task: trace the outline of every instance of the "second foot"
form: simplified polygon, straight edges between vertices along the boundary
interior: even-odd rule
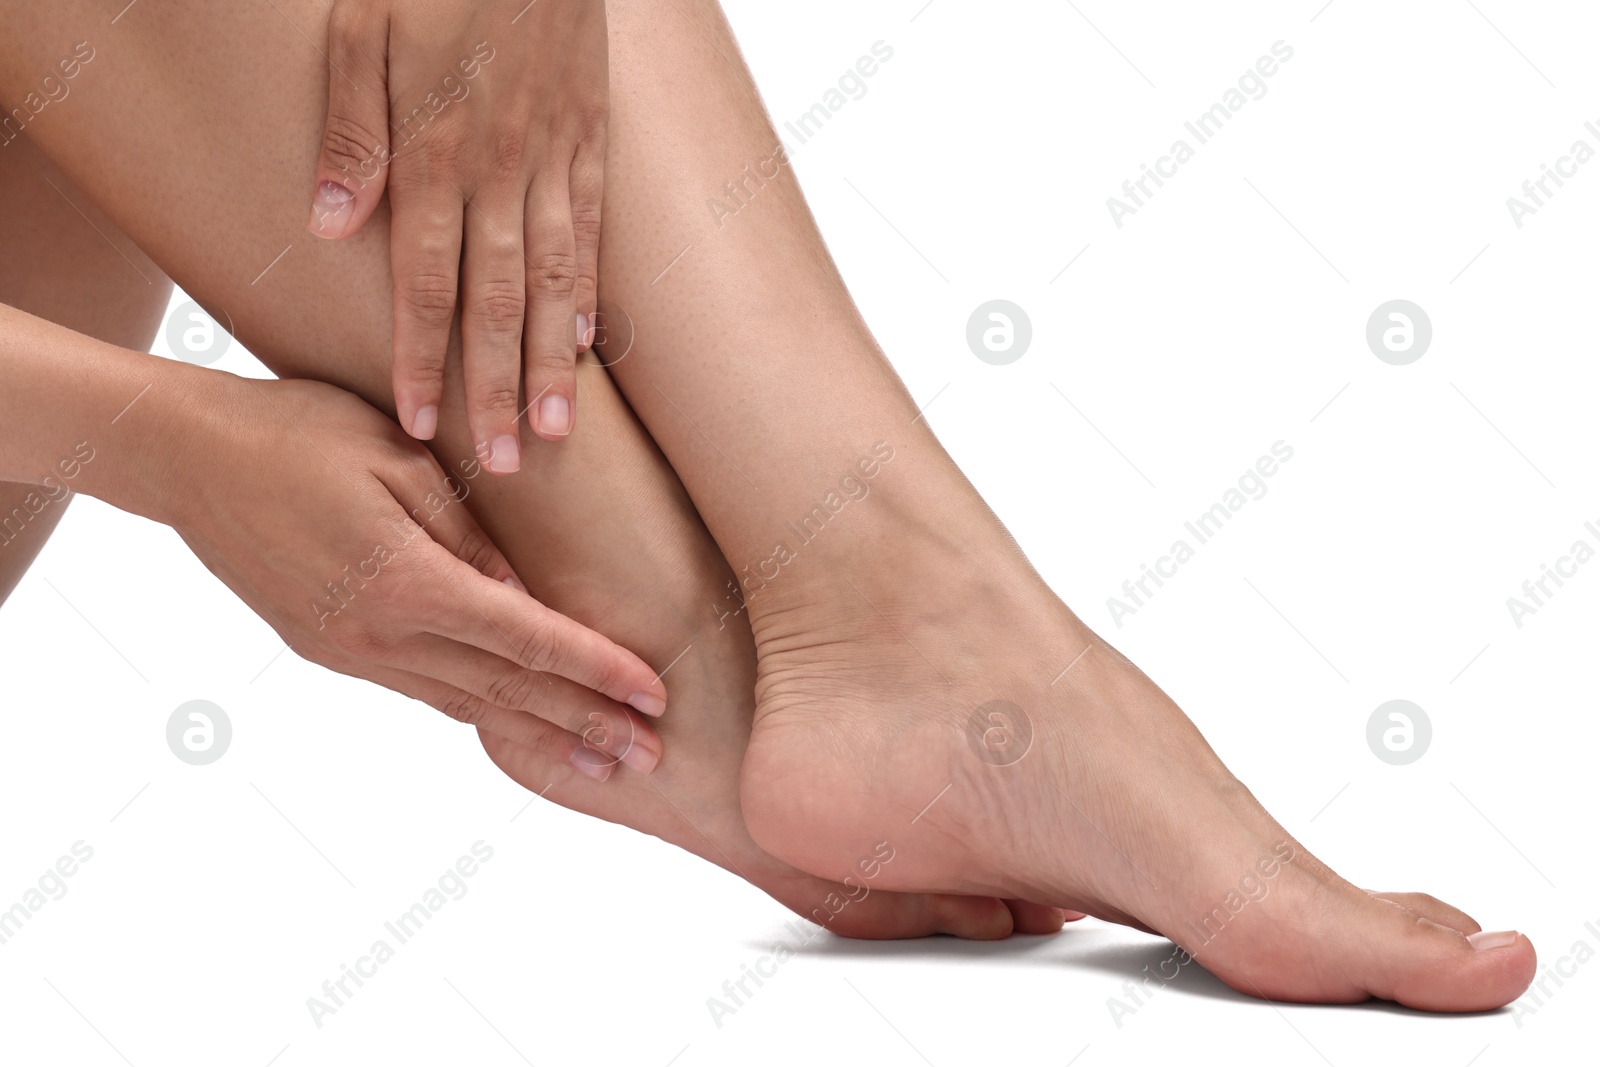
[[[823,579],[802,591],[798,577],[779,611],[763,614],[752,600],[758,651],[757,716],[742,781],[745,812],[756,842],[796,867],[817,872],[842,870],[885,842],[896,855],[878,876],[886,888],[1026,899],[1160,933],[1240,992],[1286,1002],[1352,1002],[1378,997],[1428,1011],[1474,1011],[1504,1006],[1526,989],[1537,967],[1532,943],[1516,932],[1485,932],[1465,913],[1423,894],[1371,894],[1338,877],[1278,824],[1225,767],[1181,710],[1135,666],[1091,632],[1022,567],[974,570],[960,558],[933,559],[921,567],[911,553],[898,560],[893,583]]]

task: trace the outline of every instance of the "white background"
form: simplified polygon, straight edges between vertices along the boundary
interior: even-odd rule
[[[1600,873],[1593,854],[1597,560],[1517,628],[1505,602],[1600,519],[1593,312],[1600,161],[1589,164],[1519,229],[1504,203],[1600,119],[1595,16],[1578,4],[1310,2],[1218,5],[820,0],[798,6],[734,0],[729,13],[778,122],[799,116],[880,39],[895,55],[794,159],[836,257],[883,342],[944,440],[1063,597],[1171,691],[1256,795],[1313,849],[1362,886],[1435,892],[1494,928],[1528,931],[1548,968],[1582,939],[1600,950]],[[646,1066],[759,1063],[1167,1063],[1196,1051],[1239,1063],[1492,1065],[1591,1059],[1600,965],[1584,965],[1534,1011],[1444,1019],[1387,1008],[1272,1007],[1234,994],[1194,968],[1117,1025],[1106,1001],[1167,952],[1157,940],[1089,921],[1056,937],[975,946],[945,939],[885,945],[818,939],[719,1029],[704,1002],[782,934],[786,911],[737,879],[654,840],[538,802],[488,764],[470,732],[400,698],[301,663],[162,528],[83,499],[0,617],[6,672],[0,908],[11,905],[79,839],[95,854],[0,953],[0,1057],[13,1064],[615,1063]],[[495,850],[469,888],[319,1030],[305,1003],[479,839]],[[1104,604],[1280,439],[1295,457],[1148,605],[1117,628]],[[1254,99],[1119,230],[1105,204],[1280,39],[1295,51]],[[166,749],[167,716],[195,697],[224,706],[234,725],[233,746],[216,765],[191,768]],[[1363,337],[1372,309],[1396,297],[1418,302],[1433,320],[1433,346],[1409,367],[1380,363]],[[980,363],[964,341],[967,316],[992,297],[1019,303],[1032,318],[1033,346],[1009,367]],[[1409,767],[1380,763],[1364,739],[1371,710],[1393,697],[1416,701],[1434,724],[1431,750]],[[265,374],[237,349],[219,367]]]

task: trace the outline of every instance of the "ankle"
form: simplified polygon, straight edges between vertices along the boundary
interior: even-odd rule
[[[755,620],[799,612],[805,618],[818,609],[856,611],[864,597],[877,610],[897,620],[908,618],[956,622],[967,611],[997,621],[1022,605],[1030,613],[1059,605],[999,521],[931,437],[928,444],[881,449],[873,476],[856,478],[845,491],[823,497],[817,507],[782,525],[773,547],[762,559],[736,567],[738,592]]]

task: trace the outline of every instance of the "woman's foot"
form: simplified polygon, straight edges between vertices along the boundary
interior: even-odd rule
[[[728,590],[732,575],[669,466],[632,416],[602,368],[582,361],[577,372],[585,414],[584,425],[559,447],[526,436],[528,472],[510,479],[475,478],[469,504],[529,587],[550,607],[606,634],[662,670],[670,703],[655,726],[662,745],[660,762],[646,775],[655,753],[638,745],[619,762],[619,739],[591,732],[587,740],[532,717],[525,723],[540,747],[526,747],[480,731],[485,749],[498,766],[524,787],[564,806],[650,833],[740,875],[799,914],[845,937],[898,938],[943,933],[981,940],[1060,930],[1064,916],[1055,908],[977,897],[884,891],[883,877],[901,858],[875,848],[809,875],[771,856],[754,843],[743,821],[738,784],[754,710],[755,653],[748,620]],[[577,749],[582,770],[567,760]]]
[[[594,761],[611,772],[606,780],[594,780],[564,761],[561,751],[523,746],[479,730],[486,751],[499,768],[528,789],[566,807],[638,829],[686,849],[746,879],[801,916],[845,937],[877,939],[916,937],[941,933],[982,940],[1003,938],[1013,933],[1052,933],[1062,928],[1063,914],[1057,909],[981,896],[886,892],[883,878],[901,859],[891,842],[826,868],[834,878],[817,878],[771,856],[755,844],[744,824],[737,793],[740,765],[748,738],[752,707],[748,635],[718,633],[714,625],[692,635],[693,645],[670,670],[671,709],[658,724],[665,756],[648,776],[602,755]],[[549,745],[560,746],[563,740],[552,726]]]
[[[1281,1001],[1349,1002],[1376,996],[1427,1010],[1468,1011],[1503,1006],[1524,991],[1536,970],[1533,946],[1520,934],[1481,933],[1472,918],[1425,895],[1371,895],[1336,876],[1287,833],[1228,771],[1187,718],[1153,682],[1092,632],[1050,593],[957,473],[942,474],[943,456],[928,450],[890,465],[873,497],[824,550],[799,552],[773,583],[748,593],[759,658],[756,721],[742,780],[746,817],[757,842],[803,870],[838,871],[882,841],[897,855],[878,878],[883,887],[1027,899],[1162,933],[1236,990]]]

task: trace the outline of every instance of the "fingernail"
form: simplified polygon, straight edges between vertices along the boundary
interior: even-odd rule
[[[1475,950],[1490,950],[1509,946],[1515,943],[1519,936],[1517,931],[1481,931],[1467,936],[1468,941]]]
[[[587,314],[578,313],[576,317],[576,329],[577,339],[580,350],[587,349],[592,346],[594,332]]]
[[[506,434],[494,438],[488,448],[488,458],[484,465],[492,472],[499,474],[509,474],[517,472],[520,468],[520,444],[517,436]]]
[[[539,406],[539,432],[553,436],[564,436],[571,432],[571,418],[569,401],[564,397],[557,395],[548,395],[541,400]]]
[[[529,595],[527,588],[519,581],[514,574],[503,579],[504,584],[526,595]]]
[[[648,748],[638,744],[630,744],[622,757],[622,762],[634,770],[642,774],[650,774],[660,762],[660,757]]]
[[[336,182],[326,181],[320,183],[316,192],[312,209],[310,228],[313,233],[326,239],[336,239],[342,236],[348,224],[353,207],[354,194]]]
[[[424,441],[433,439],[437,429],[438,415],[438,405],[429,404],[419,408],[413,417],[411,434],[415,439]]]
[[[633,694],[628,698],[627,703],[636,710],[644,714],[652,716],[659,716],[665,712],[666,702],[660,697],[651,693],[641,691]]]
[[[569,757],[569,763],[581,773],[597,781],[606,781],[610,776],[614,762],[593,752],[587,748],[579,747],[574,750]]]

